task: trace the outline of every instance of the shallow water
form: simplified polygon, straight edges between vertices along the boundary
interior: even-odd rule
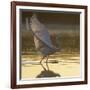
[[[72,54],[73,53],[69,54],[66,54],[62,53],[64,54],[60,54],[56,53],[58,54],[51,55],[48,60],[48,63],[46,63],[45,58],[42,63],[41,65],[40,63],[41,57],[36,55],[22,55],[21,60],[21,65],[22,63],[21,68],[21,79],[34,78],[38,78],[53,77],[66,77],[64,78],[69,77],[67,78],[72,77],[79,77],[80,75],[80,55],[76,53]]]

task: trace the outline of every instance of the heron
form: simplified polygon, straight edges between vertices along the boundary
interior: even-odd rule
[[[36,14],[33,14],[32,17],[28,18],[30,19],[26,18],[26,25],[27,29],[31,30],[32,34],[33,34],[35,46],[36,50],[40,52],[42,56],[41,60],[40,61],[41,64],[43,60],[44,59],[46,58],[46,64],[48,61],[49,55],[51,55],[58,51],[59,49],[55,46],[53,45],[50,37],[50,33],[49,33],[47,28],[44,24],[39,21]]]

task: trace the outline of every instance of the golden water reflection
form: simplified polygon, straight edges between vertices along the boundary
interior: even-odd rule
[[[62,54],[58,55],[60,54],[51,55],[49,58],[48,62],[47,64],[45,60],[43,60],[43,62],[44,63],[40,64],[40,58],[41,58],[40,56],[30,55],[22,55],[21,62],[22,63],[21,68],[21,79],[33,78],[37,78],[52,77],[69,77],[67,78],[72,77],[79,77],[80,75],[80,54],[76,53],[72,54]]]

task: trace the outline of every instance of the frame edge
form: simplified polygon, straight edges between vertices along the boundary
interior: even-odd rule
[[[10,52],[11,50],[11,87],[12,89],[16,88],[16,49],[15,51],[16,47],[16,22],[15,24],[16,20],[16,4],[13,2],[11,2],[11,35],[10,33],[11,37],[10,43],[12,44],[10,44],[11,46],[10,50],[11,48]],[[15,21],[15,22],[14,23],[14,21]]]

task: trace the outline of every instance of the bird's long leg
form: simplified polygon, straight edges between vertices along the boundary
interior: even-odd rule
[[[42,63],[41,64],[41,65],[44,70],[45,72],[46,70],[46,69]]]
[[[46,63],[48,63],[48,59],[49,55],[47,55]]]
[[[43,56],[40,62],[41,65],[42,61],[46,56]]]
[[[48,54],[46,61],[46,65],[48,70],[49,70],[48,61],[49,56]]]

